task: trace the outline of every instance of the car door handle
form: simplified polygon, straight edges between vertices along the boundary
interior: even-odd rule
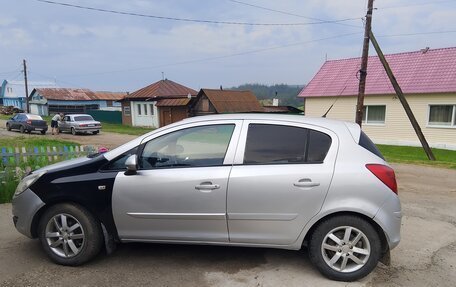
[[[209,192],[213,190],[221,188],[219,184],[212,184],[212,182],[204,182],[200,184],[195,186],[195,189],[204,192]]]
[[[312,180],[308,178],[304,178],[306,179],[300,179],[297,183],[296,181],[293,185],[297,187],[307,187],[307,188],[311,187],[315,187],[320,185],[320,183],[318,182],[312,182]]]

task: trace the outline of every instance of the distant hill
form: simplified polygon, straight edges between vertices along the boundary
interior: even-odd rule
[[[271,104],[273,98],[279,98],[279,105],[288,105],[296,107],[299,107],[303,105],[303,100],[297,98],[297,96],[304,86],[302,85],[297,85],[277,84],[273,85],[253,84],[244,84],[237,87],[233,87],[228,89],[237,90],[251,90],[262,103]]]

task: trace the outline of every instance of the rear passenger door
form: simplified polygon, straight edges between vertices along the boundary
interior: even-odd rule
[[[289,245],[296,241],[307,222],[318,213],[322,205],[331,181],[338,147],[338,140],[336,135],[330,131],[322,128],[296,123],[273,121],[244,121],[235,161],[230,176],[227,199],[227,213],[230,242],[282,245]]]

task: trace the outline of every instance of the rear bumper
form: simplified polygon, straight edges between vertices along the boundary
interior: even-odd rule
[[[75,131],[80,132],[89,132],[100,131],[101,129],[101,127],[74,127]]]
[[[38,210],[44,206],[45,204],[32,190],[28,189],[17,196],[14,197],[12,201],[12,208],[13,222],[17,230],[28,237],[33,238],[32,231],[31,233],[33,219]]]
[[[47,131],[48,127],[47,125],[43,126],[38,126],[24,125],[25,129],[31,131],[43,131],[43,130]]]
[[[402,214],[400,201],[398,196],[392,193],[388,199],[387,199],[374,218],[375,222],[380,225],[385,233],[390,249],[395,248],[399,243],[401,238],[400,234]]]

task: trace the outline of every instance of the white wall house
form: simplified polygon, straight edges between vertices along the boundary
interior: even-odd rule
[[[434,49],[386,55],[387,60],[428,142],[431,147],[456,150],[456,47],[451,48]],[[364,115],[362,128],[375,143],[397,145],[420,146],[420,142],[399,100],[396,95],[378,58],[373,56],[369,58],[368,62],[366,94],[364,104]],[[327,61],[310,82],[301,92],[298,96],[305,99],[305,115],[320,117],[332,106],[326,117],[354,122],[357,101],[358,85],[358,80],[356,76],[359,70],[360,58]]]
[[[130,101],[130,108],[132,112],[132,126],[155,127],[159,127],[159,117],[158,110],[156,106],[156,101],[150,101],[146,102],[142,101]]]

